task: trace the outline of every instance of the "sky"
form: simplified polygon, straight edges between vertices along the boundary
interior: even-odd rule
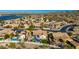
[[[25,13],[23,12],[30,13],[42,13],[55,12],[73,12],[75,10],[0,10],[0,12],[8,12],[13,13],[20,12]]]

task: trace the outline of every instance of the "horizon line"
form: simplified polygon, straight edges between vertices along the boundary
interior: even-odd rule
[[[78,10],[0,10],[0,13],[45,13],[58,12],[73,12]]]

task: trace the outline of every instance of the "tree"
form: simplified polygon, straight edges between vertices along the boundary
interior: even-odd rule
[[[9,34],[5,34],[4,38],[6,39],[11,37],[10,36]]]
[[[33,32],[32,31],[34,30],[35,26],[34,25],[30,25],[28,29],[31,33],[32,36]]]
[[[10,35],[10,38],[14,37],[14,34],[12,32]]]
[[[4,22],[5,24],[4,20],[0,20],[1,25],[3,26]]]

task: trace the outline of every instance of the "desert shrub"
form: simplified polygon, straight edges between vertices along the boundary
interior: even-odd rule
[[[49,44],[48,43],[46,39],[42,39],[41,42],[41,43],[45,44]]]
[[[2,46],[0,46],[0,49],[6,49],[6,47]]]
[[[14,43],[9,43],[8,47],[11,48],[16,48],[16,44]]]

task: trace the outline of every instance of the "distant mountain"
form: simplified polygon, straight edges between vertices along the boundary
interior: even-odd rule
[[[0,11],[0,19],[6,19],[11,18],[12,17],[13,19],[14,15],[19,16],[28,16],[35,17],[48,16],[53,15],[51,16],[56,15],[64,15],[65,14],[66,15],[74,13],[72,14],[78,14],[79,11],[77,10],[20,10],[14,11],[16,10],[8,11],[10,10],[6,11],[8,10],[4,11],[6,12]],[[15,12],[16,12],[16,13],[15,14]],[[9,17],[9,16],[10,16],[11,17]],[[16,17],[15,16],[15,18],[16,18]],[[8,17],[8,18],[7,18],[7,17]]]

